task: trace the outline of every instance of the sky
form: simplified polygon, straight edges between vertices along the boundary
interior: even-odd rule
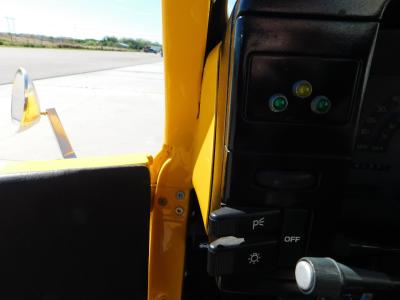
[[[0,32],[9,32],[9,28],[16,33],[26,33],[79,38],[93,38],[100,39],[107,35],[112,36],[134,38],[144,38],[153,41],[162,42],[161,0],[1,0],[0,21]],[[7,18],[14,18],[12,19],[7,22]]]
[[[236,1],[237,0],[228,0],[228,15],[230,15],[233,9],[234,5]]]
[[[88,38],[100,39],[106,36],[111,36],[133,38],[142,38],[161,43],[162,39],[161,0],[1,0],[0,21],[0,32],[7,32],[37,34],[79,38],[83,39]],[[232,9],[235,0],[228,0],[228,10]]]

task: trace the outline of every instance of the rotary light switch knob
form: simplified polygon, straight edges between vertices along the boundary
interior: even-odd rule
[[[306,294],[310,292],[314,289],[315,283],[315,270],[314,270],[312,265],[307,261],[299,261],[296,266],[295,271],[295,276],[297,284],[299,288],[302,292]]]

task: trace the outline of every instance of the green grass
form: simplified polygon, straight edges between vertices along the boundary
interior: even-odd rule
[[[162,46],[158,43],[156,43],[142,39],[129,39],[127,38],[119,39],[115,37],[105,36],[102,40],[88,39],[83,39],[85,40],[78,39],[55,37],[51,37],[35,35],[19,34],[12,36],[4,33],[0,33],[0,46],[7,47],[43,48],[79,49],[109,51],[142,51],[144,48],[154,46]],[[127,47],[122,46],[122,44],[127,45]]]

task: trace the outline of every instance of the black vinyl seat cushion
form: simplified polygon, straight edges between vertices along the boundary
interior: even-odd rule
[[[150,182],[148,168],[143,166],[119,167],[46,172],[0,176],[0,299],[129,299],[147,299],[147,281],[150,197]]]

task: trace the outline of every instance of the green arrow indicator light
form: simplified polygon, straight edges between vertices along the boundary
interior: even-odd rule
[[[332,105],[330,99],[325,96],[319,96],[315,98],[314,98],[311,103],[311,109],[314,113],[321,114],[325,114],[329,112],[330,110]]]
[[[271,111],[276,112],[282,112],[286,110],[288,106],[288,100],[284,95],[280,94],[274,94],[269,100],[269,107]]]

